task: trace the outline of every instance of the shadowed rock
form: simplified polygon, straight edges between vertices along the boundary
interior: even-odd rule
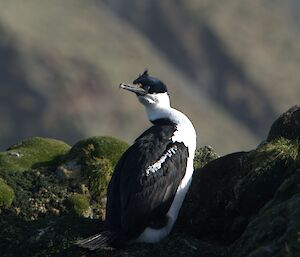
[[[296,139],[300,137],[300,106],[298,105],[297,105],[292,107],[280,116],[272,125],[267,138],[267,141],[270,141],[274,139],[279,137],[283,137],[289,139]]]

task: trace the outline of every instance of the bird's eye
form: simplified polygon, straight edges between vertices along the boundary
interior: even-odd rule
[[[150,90],[150,86],[149,85],[145,85],[143,86],[144,90],[148,92]]]

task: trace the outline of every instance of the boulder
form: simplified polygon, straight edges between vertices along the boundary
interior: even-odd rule
[[[299,105],[295,105],[288,110],[279,117],[272,125],[267,138],[267,141],[270,141],[274,139],[279,137],[283,137],[289,139],[295,139],[300,138],[300,107]]]

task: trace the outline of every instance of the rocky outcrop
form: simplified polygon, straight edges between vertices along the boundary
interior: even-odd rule
[[[181,210],[178,220],[172,233],[160,243],[152,245],[144,244],[131,245],[124,249],[105,249],[90,253],[73,245],[75,241],[101,231],[103,227],[105,199],[107,185],[115,163],[128,146],[125,142],[109,137],[94,137],[79,142],[71,148],[62,142],[50,139],[34,138],[26,140],[14,146],[7,151],[0,153],[0,256],[175,256],[234,257],[299,256],[300,252],[300,159],[299,134],[294,128],[291,136],[290,131],[277,123],[284,117],[289,117],[288,124],[298,124],[297,115],[290,115],[290,110],[274,122],[267,141],[251,151],[234,153],[219,158],[210,146],[198,149],[195,160],[195,171],[192,184]],[[273,133],[275,126],[281,127],[281,132]],[[300,107],[294,107],[291,113],[297,113]]]
[[[282,137],[290,139],[299,139],[300,131],[300,105],[296,105],[292,107],[287,111],[280,116],[272,125],[268,135],[267,140],[270,141],[277,138]]]

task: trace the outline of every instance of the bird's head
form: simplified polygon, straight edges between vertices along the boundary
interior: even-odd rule
[[[147,69],[143,74],[133,81],[133,84],[128,84],[124,83],[120,84],[120,88],[127,90],[136,94],[139,100],[146,108],[157,107],[166,107],[166,108],[170,107],[170,101],[166,85],[160,80],[156,78],[149,75]]]

